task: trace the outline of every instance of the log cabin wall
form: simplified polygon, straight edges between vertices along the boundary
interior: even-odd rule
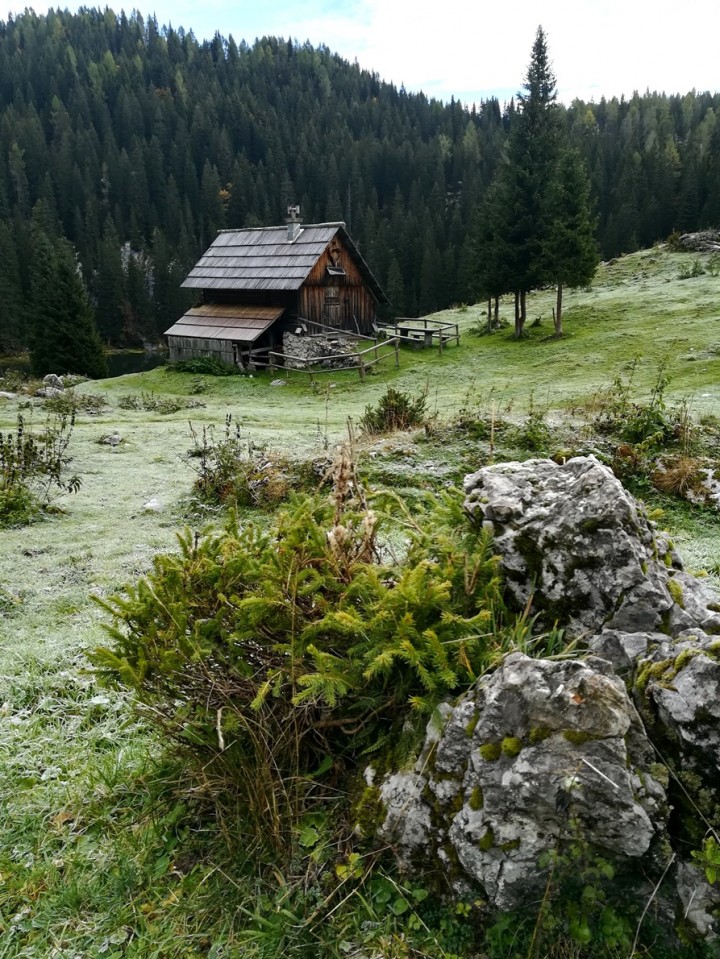
[[[171,363],[199,357],[209,357],[232,366],[235,361],[232,341],[197,337],[174,336],[170,335],[168,341]]]
[[[371,334],[376,315],[376,303],[366,286],[359,270],[350,253],[339,237],[334,237],[301,287],[298,308],[301,316],[336,327]],[[328,267],[342,267],[345,276],[328,275]]]

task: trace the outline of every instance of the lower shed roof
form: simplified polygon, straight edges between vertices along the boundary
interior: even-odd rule
[[[272,306],[246,306],[234,304],[204,304],[192,308],[170,328],[164,335],[235,341],[252,343],[282,315],[284,308]]]

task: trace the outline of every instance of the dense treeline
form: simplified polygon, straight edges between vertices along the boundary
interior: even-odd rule
[[[28,12],[0,26],[0,348],[19,348],[31,340],[36,298],[31,295],[33,252],[43,243],[68,239],[76,250],[102,339],[117,345],[156,339],[189,302],[178,284],[219,228],[281,223],[288,202],[300,203],[305,222],[344,219],[399,314],[423,312],[478,296],[473,234],[476,217],[517,114],[513,102],[503,107],[492,99],[469,111],[456,101],[446,105],[395,87],[324,49],[266,37],[252,46],[220,38],[200,44],[191,33],[158,26],[156,19],[85,9],[76,14],[54,10],[43,16]],[[671,232],[720,223],[720,95],[690,93],[684,97],[648,94],[627,100],[578,103],[560,111],[572,140],[588,164],[598,218],[598,242],[605,257],[647,245]]]

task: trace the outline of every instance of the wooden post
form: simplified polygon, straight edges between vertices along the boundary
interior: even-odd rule
[[[395,336],[395,364],[396,368],[399,368],[399,339]]]
[[[366,374],[365,367],[364,359],[361,354],[358,354],[360,379],[364,382]]]

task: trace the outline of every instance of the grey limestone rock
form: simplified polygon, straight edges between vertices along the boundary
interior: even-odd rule
[[[45,386],[36,390],[33,395],[40,398],[54,398],[63,394],[64,389],[51,386]]]
[[[592,456],[574,458],[561,465],[547,459],[488,466],[465,478],[465,509],[493,529],[495,550],[500,556],[509,594],[517,607],[523,609],[530,598],[547,622],[559,621],[571,637],[592,633],[604,626],[627,633],[663,631],[675,634],[693,625],[720,632],[720,614],[710,608],[717,599],[701,582],[683,572],[681,561],[666,539],[652,528],[641,505],[623,487],[610,470]]]
[[[717,659],[718,649],[711,656],[698,645],[687,645],[686,651],[678,650],[676,659],[670,669],[677,670],[674,676],[668,675],[665,682],[658,681],[649,685],[647,694],[655,707],[662,727],[676,740],[682,766],[692,766],[705,776],[707,785],[720,786],[720,667]],[[682,663],[679,669],[676,663]]]
[[[412,774],[386,779],[381,793],[388,809],[382,835],[399,843],[406,858],[449,843],[466,875],[479,883],[492,903],[501,909],[516,906],[542,888],[546,876],[538,864],[543,854],[553,851],[575,829],[579,829],[590,844],[612,858],[652,858],[656,842],[665,832],[666,803],[664,789],[648,770],[654,759],[636,711],[621,680],[614,676],[609,663],[595,658],[552,662],[514,653],[491,675],[483,678],[453,708],[440,739],[425,750]]]
[[[103,435],[98,442],[102,445],[107,445],[116,450],[123,441],[122,437],[118,431],[113,431]]]
[[[700,937],[706,938],[712,935],[716,919],[714,915],[720,905],[720,889],[708,884],[702,871],[697,865],[691,863],[679,862],[676,870],[675,884],[681,904],[683,917]]]
[[[679,237],[678,243],[681,248],[687,251],[709,253],[720,252],[720,231],[711,229],[694,233],[684,234]]]
[[[578,457],[561,466],[547,459],[487,467],[465,479],[466,511],[491,529],[505,576],[509,602],[521,611],[530,601],[548,624],[558,623],[577,643],[579,659],[535,660],[519,652],[507,656],[495,672],[484,676],[454,704],[445,704],[427,736],[415,769],[387,777],[380,788],[386,814],[380,834],[397,845],[400,858],[411,862],[428,855],[454,873],[451,881],[479,883],[491,904],[505,910],[542,895],[547,876],[541,864],[575,834],[591,849],[639,878],[638,896],[647,898],[662,875],[664,903],[704,938],[715,934],[719,896],[691,859],[688,835],[672,825],[670,810],[694,801],[682,776],[691,772],[707,796],[720,791],[720,602],[713,588],[687,573],[668,538],[656,531],[639,504],[594,457]]]

